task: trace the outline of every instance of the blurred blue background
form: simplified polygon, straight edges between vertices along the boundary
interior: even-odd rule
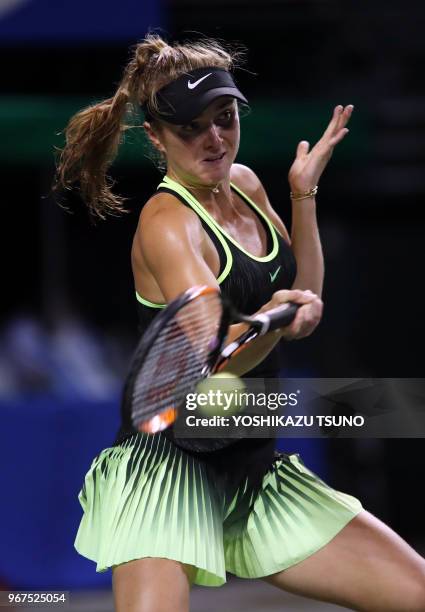
[[[128,139],[112,171],[121,194],[129,198],[130,215],[93,226],[76,194],[66,200],[74,214],[67,214],[51,199],[50,190],[54,169],[53,148],[62,143],[60,133],[72,113],[91,101],[106,98],[114,92],[132,45],[153,27],[171,39],[194,38],[200,33],[247,45],[249,71],[238,71],[237,80],[251,102],[252,112],[243,119],[240,162],[250,165],[262,179],[272,203],[290,227],[290,209],[286,176],[299,139],[317,140],[337,103],[356,105],[349,138],[340,145],[320,185],[319,218],[326,260],[325,311],[322,324],[308,340],[284,346],[285,372],[291,376],[358,377],[423,377],[423,312],[422,299],[425,175],[424,171],[425,87],[421,77],[425,53],[423,38],[425,9],[419,0],[406,5],[400,1],[265,0],[261,3],[245,0],[81,2],[50,3],[45,0],[12,0],[0,3],[0,48],[2,67],[0,105],[2,184],[2,286],[0,342],[0,491],[0,538],[7,553],[0,558],[0,583],[15,588],[83,588],[110,584],[110,574],[96,574],[93,564],[74,553],[73,543],[80,516],[77,495],[93,457],[112,442],[117,428],[121,382],[138,334],[129,255],[140,208],[161,178],[147,158],[142,136],[136,129]],[[422,502],[409,503],[417,486],[416,476],[424,467],[422,440],[280,440],[281,450],[300,452],[306,464],[335,487],[361,497],[363,504],[416,546],[425,542]],[[392,309],[402,304],[405,309],[394,322]]]
[[[159,26],[164,24],[165,14],[163,3],[155,0],[120,0],[119,6],[114,2],[106,2],[102,0],[92,0],[88,3],[81,0],[64,0],[53,3],[49,0],[5,0],[0,5],[0,38],[15,45],[18,41],[27,44],[41,44],[52,43],[56,45],[69,44],[80,44],[84,41],[90,44],[136,39],[152,25]]]

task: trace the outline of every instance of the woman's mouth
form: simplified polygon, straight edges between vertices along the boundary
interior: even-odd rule
[[[207,162],[211,164],[220,162],[224,157],[225,156],[225,152],[222,153],[214,156],[212,156],[203,160],[205,162]]]

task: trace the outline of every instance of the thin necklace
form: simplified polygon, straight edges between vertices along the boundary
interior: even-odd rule
[[[220,193],[220,189],[219,187],[220,183],[219,183],[213,188],[209,187],[204,189],[210,189],[212,193],[216,194]],[[186,184],[184,182],[180,181],[180,184],[187,189],[200,189],[200,187],[198,187]],[[171,179],[174,180],[176,179]]]

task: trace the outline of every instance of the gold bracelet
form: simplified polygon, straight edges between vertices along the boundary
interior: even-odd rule
[[[294,201],[297,201],[313,197],[317,194],[318,188],[317,184],[316,186],[312,188],[308,191],[304,193],[298,193],[290,192],[290,199]]]

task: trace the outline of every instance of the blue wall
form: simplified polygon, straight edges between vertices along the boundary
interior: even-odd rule
[[[0,488],[2,501],[0,508],[0,538],[3,553],[0,557],[0,578],[13,588],[73,588],[103,585],[110,581],[109,574],[96,574],[94,563],[83,558],[74,551],[73,544],[82,511],[77,498],[85,475],[94,457],[101,449],[111,445],[118,426],[118,398],[107,403],[87,403],[58,400],[54,398],[29,398],[24,400],[1,404]]]
[[[105,0],[41,0],[15,0],[14,4],[10,3],[8,8],[0,8],[0,42],[52,42],[56,44],[85,41],[91,42],[100,41],[139,40],[149,28],[165,27],[163,5],[162,0],[121,0],[117,2]]]

